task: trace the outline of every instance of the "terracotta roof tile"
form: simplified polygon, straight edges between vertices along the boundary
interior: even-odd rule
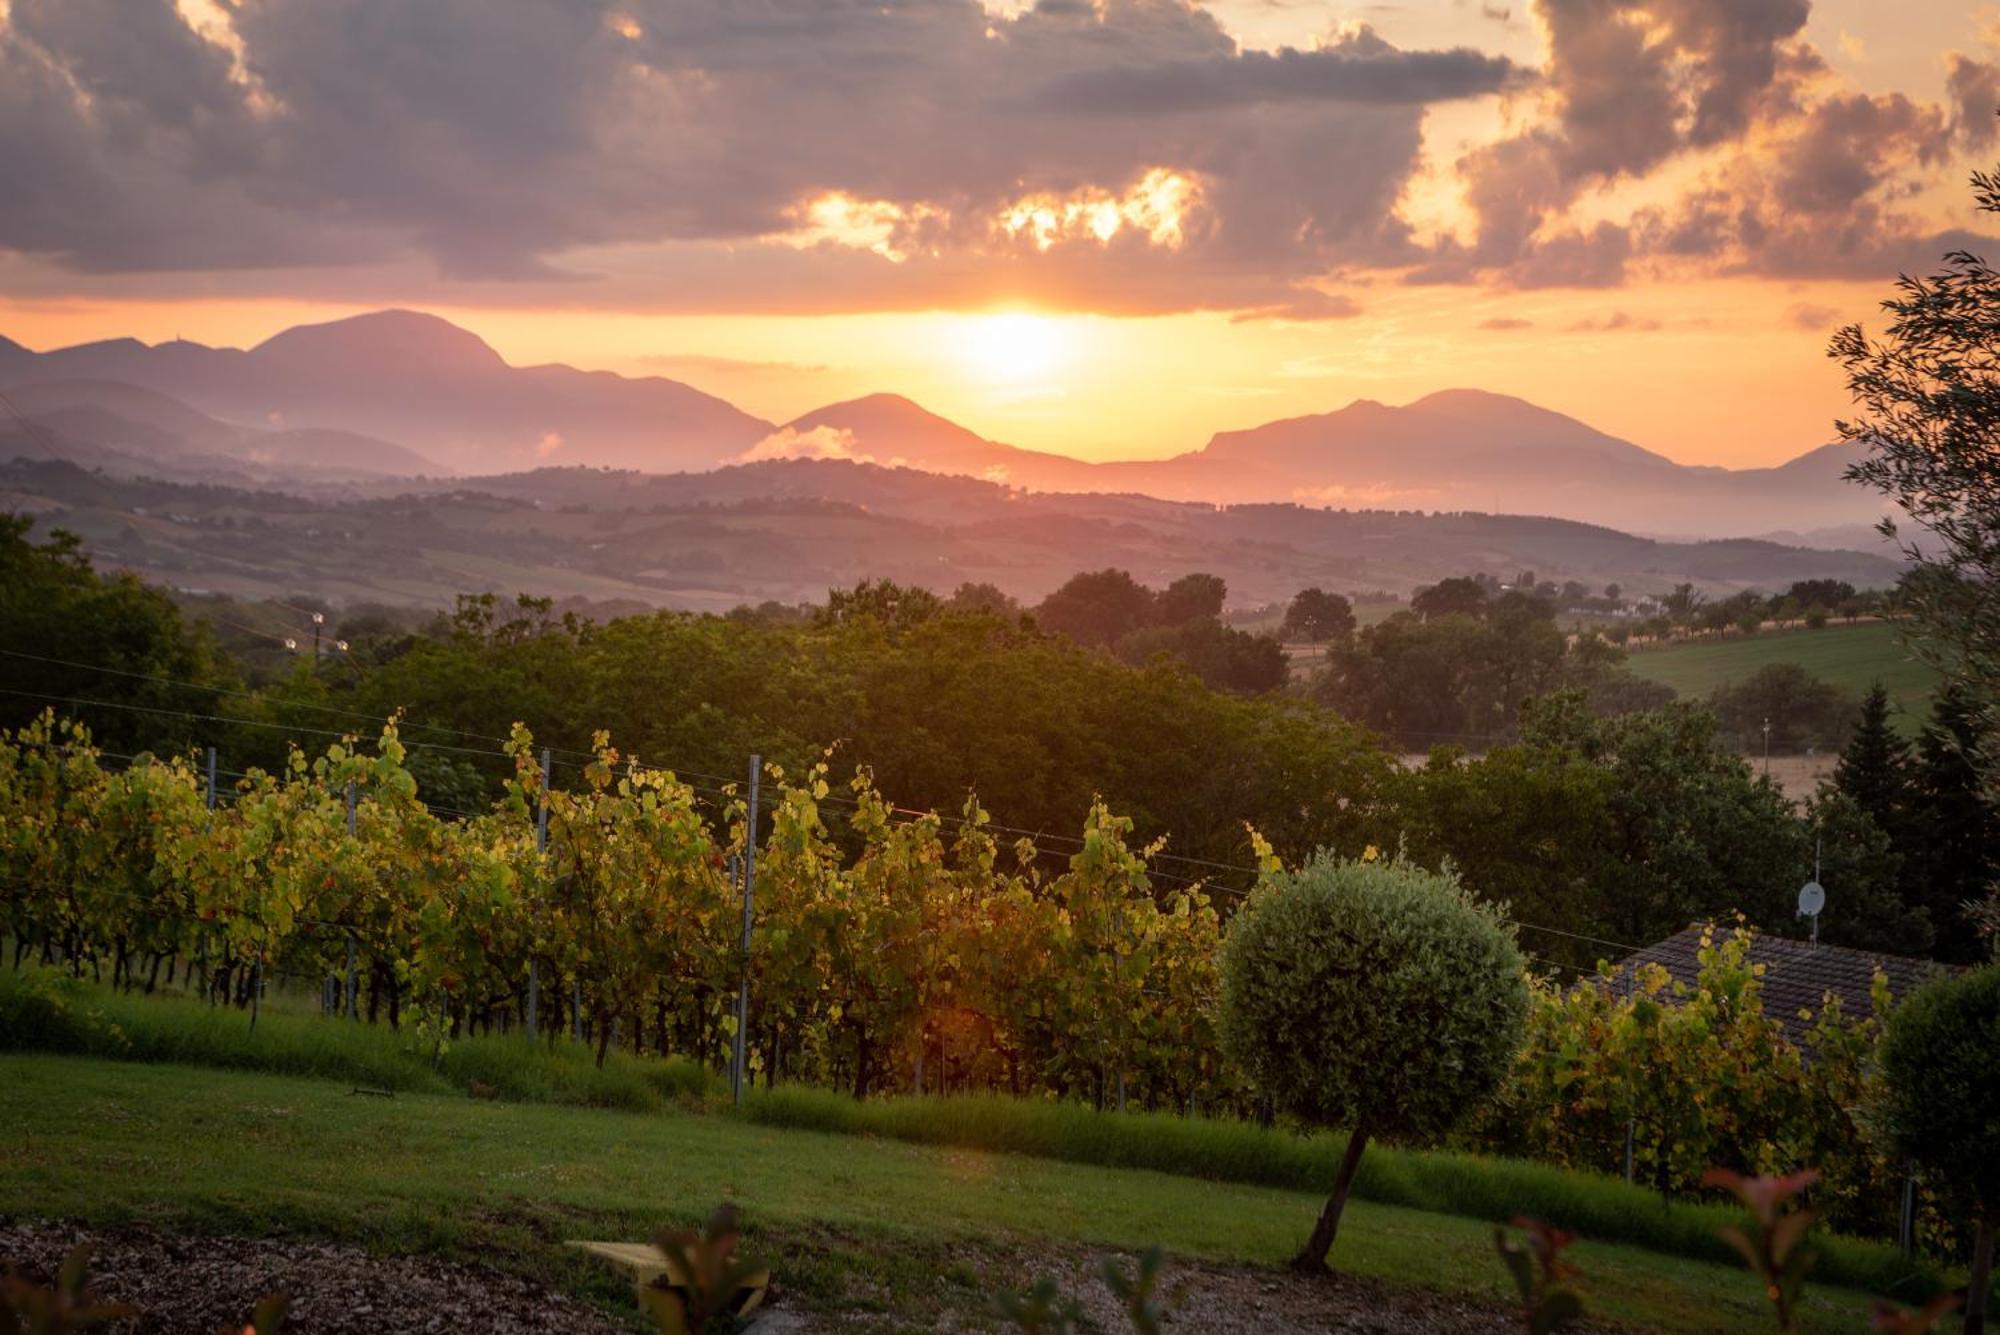
[[[1748,953],[1749,963],[1766,966],[1761,981],[1764,1011],[1785,1026],[1794,1039],[1804,1038],[1798,1014],[1803,1010],[1817,1016],[1828,993],[1838,996],[1846,1016],[1863,1018],[1872,1012],[1871,983],[1877,967],[1886,975],[1892,997],[1899,1000],[1946,966],[1924,959],[1804,941],[1760,932],[1754,937]],[[1696,924],[1619,962],[1614,987],[1631,977],[1638,966],[1655,962],[1664,967],[1674,980],[1692,987],[1700,973],[1699,952],[1705,924]],[[1717,927],[1714,936],[1719,943],[1727,929]]]

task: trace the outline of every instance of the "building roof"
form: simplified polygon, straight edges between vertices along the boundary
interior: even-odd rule
[[[1885,975],[1892,998],[1899,1001],[1946,966],[1931,960],[1810,942],[1757,932],[1746,955],[1750,964],[1765,966],[1760,982],[1764,1012],[1787,1028],[1795,1040],[1803,1038],[1798,1017],[1802,1010],[1817,1016],[1828,993],[1839,997],[1844,1015],[1852,1018],[1869,1016],[1872,1010],[1871,983],[1878,967]],[[1694,924],[1673,936],[1619,961],[1615,987],[1630,979],[1641,964],[1660,964],[1676,982],[1694,986],[1700,971],[1699,954],[1703,933],[1711,930],[1707,924]],[[1717,942],[1727,935],[1726,928],[1713,928]]]

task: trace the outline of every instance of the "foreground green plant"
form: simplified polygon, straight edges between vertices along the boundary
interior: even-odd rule
[[[770,1272],[759,1262],[738,1252],[741,1237],[735,1206],[726,1202],[718,1207],[703,1230],[668,1230],[658,1235],[653,1243],[667,1262],[663,1273],[637,1290],[641,1309],[664,1335],[703,1335],[718,1318],[737,1318],[761,1303]]]
[[[1073,1300],[1063,1295],[1052,1278],[1038,1276],[1025,1291],[1001,1290],[993,1298],[994,1311],[1003,1320],[1029,1335],[1072,1335],[1083,1318],[1082,1308]]]
[[[11,1267],[0,1283],[0,1335],[65,1335],[69,1332],[91,1329],[140,1314],[132,1305],[101,1303],[87,1290],[86,1279],[91,1249],[85,1242],[69,1251],[53,1285],[39,1285]]]
[[[1112,1258],[1105,1258],[1099,1270],[1105,1283],[1119,1300],[1132,1325],[1135,1335],[1159,1335],[1167,1311],[1178,1306],[1183,1294],[1177,1289],[1162,1295],[1161,1284],[1165,1261],[1165,1250],[1157,1245],[1147,1249],[1139,1258],[1136,1273],[1128,1277],[1122,1265]]]
[[[1548,1335],[1580,1317],[1584,1311],[1581,1297],[1568,1283],[1578,1274],[1560,1255],[1578,1239],[1576,1233],[1552,1227],[1543,1221],[1516,1215],[1510,1225],[1526,1234],[1524,1239],[1513,1238],[1503,1226],[1494,1227],[1495,1245],[1519,1292],[1522,1326],[1527,1335]]]
[[[1727,1224],[1718,1232],[1743,1258],[1764,1286],[1781,1332],[1796,1330],[1797,1309],[1805,1278],[1818,1254],[1803,1241],[1818,1216],[1810,1206],[1786,1211],[1785,1204],[1818,1180],[1818,1171],[1809,1169],[1785,1176],[1747,1178],[1730,1170],[1717,1168],[1705,1174],[1702,1183],[1730,1190],[1752,1214],[1748,1228]]]
[[[1892,1303],[1878,1300],[1873,1311],[1873,1327],[1893,1335],[1927,1335],[1937,1327],[1944,1317],[1959,1306],[1961,1301],[1958,1295],[1939,1295],[1918,1309],[1903,1309]]]

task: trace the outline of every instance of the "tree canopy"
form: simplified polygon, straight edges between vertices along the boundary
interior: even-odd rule
[[[1964,1328],[1976,1331],[1982,1321],[1990,1283],[1996,1227],[2000,1227],[2000,1143],[2000,966],[1993,965],[1933,981],[1905,1000],[1888,1021],[1879,1056],[1885,1089],[1884,1119],[1899,1153],[1922,1167],[1929,1184],[1946,1194],[1978,1228]]]
[[[1355,862],[1320,855],[1294,872],[1271,872],[1232,920],[1222,950],[1223,996],[1220,1031],[1225,1048],[1278,1107],[1311,1123],[1348,1129],[1349,1145],[1328,1206],[1294,1264],[1323,1269],[1354,1173],[1368,1139],[1428,1143],[1462,1122],[1506,1077],[1524,1029],[1529,1000],[1520,953],[1494,909],[1475,899],[1451,877],[1399,862]]]
[[[76,535],[57,529],[39,544],[30,538],[31,518],[0,512],[0,647],[11,651],[0,664],[0,680],[10,691],[0,707],[6,717],[24,719],[45,705],[73,697],[109,703],[94,716],[96,737],[113,751],[182,750],[201,740],[214,741],[221,728],[202,728],[184,714],[219,715],[218,703],[235,680],[202,628],[189,625],[171,598],[127,573],[105,575],[93,569]],[[88,663],[93,670],[81,671],[64,663]]]
[[[1346,597],[1313,587],[1300,590],[1289,605],[1280,633],[1286,638],[1311,642],[1344,641],[1354,633],[1356,620],[1351,604]]]

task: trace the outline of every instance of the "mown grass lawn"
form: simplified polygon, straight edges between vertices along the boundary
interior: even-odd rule
[[[870,1308],[926,1325],[943,1309],[978,1312],[993,1281],[979,1257],[1020,1257],[1040,1243],[1135,1248],[1158,1242],[1177,1255],[1268,1265],[1283,1261],[1309,1226],[1320,1200],[1306,1193],[761,1126],[726,1117],[605,1111],[405,1093],[389,1100],[354,1094],[341,1082],[41,1055],[0,1055],[0,1213],[195,1231],[328,1237],[393,1252],[422,1251],[502,1266],[617,1302],[617,1287],[560,1249],[563,1237],[644,1236],[665,1223],[694,1223],[725,1197],[744,1208],[754,1246],[775,1260],[777,1277],[807,1308]],[[1672,1331],[1754,1330],[1766,1321],[1757,1288],[1743,1271],[1586,1240],[1573,1254],[1587,1275],[1593,1314]],[[1504,1289],[1486,1222],[1358,1201],[1349,1207],[1335,1262],[1355,1274],[1497,1301]],[[1865,1330],[1867,1299],[1851,1290],[1814,1289],[1808,1330]]]
[[[1819,630],[1768,630],[1755,635],[1673,643],[1662,647],[1633,650],[1627,661],[1633,674],[1671,686],[1682,697],[1702,699],[1719,687],[1744,680],[1768,664],[1791,663],[1857,697],[1879,679],[1890,694],[1897,728],[1913,736],[1928,717],[1931,697],[1940,679],[1932,668],[1914,658],[1903,642],[1904,627],[1880,621],[1845,625],[1836,623]]]

